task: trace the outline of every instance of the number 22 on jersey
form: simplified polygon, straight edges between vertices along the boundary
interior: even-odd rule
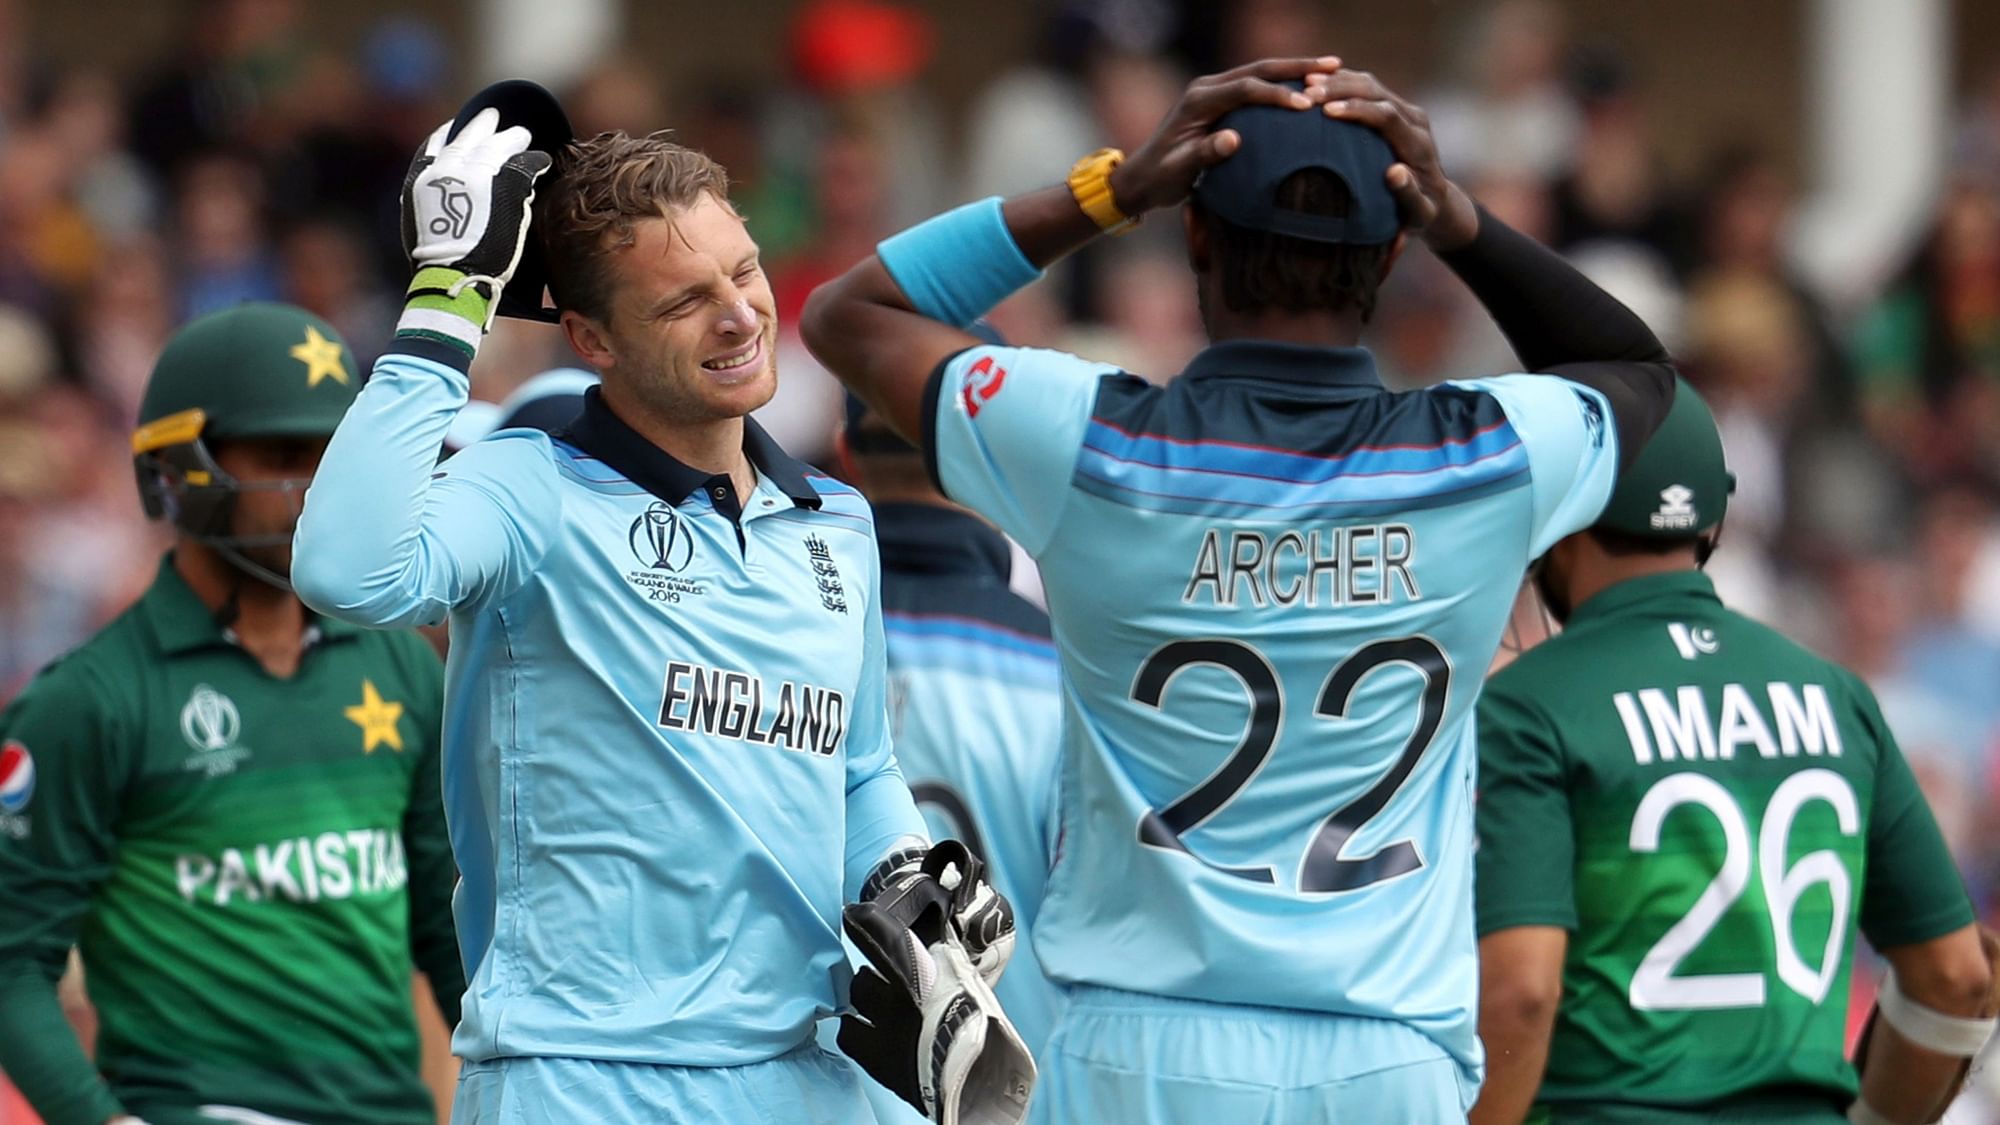
[[[1362,679],[1385,666],[1401,664],[1415,669],[1423,678],[1414,730],[1389,770],[1361,796],[1326,815],[1300,862],[1297,886],[1300,893],[1325,893],[1355,890],[1421,869],[1425,863],[1412,840],[1397,840],[1364,857],[1346,855],[1351,836],[1386,806],[1410,775],[1439,730],[1449,693],[1450,664],[1440,646],[1426,636],[1376,641],[1357,650],[1330,671],[1316,699],[1315,717],[1341,721]],[[1217,666],[1232,673],[1249,693],[1252,715],[1239,745],[1206,780],[1162,809],[1148,810],[1138,825],[1139,843],[1196,857],[1181,837],[1219,814],[1256,777],[1279,740],[1285,719],[1277,672],[1256,648],[1232,639],[1214,638],[1171,642],[1154,651],[1140,668],[1132,690],[1132,699],[1155,709],[1163,707],[1169,685],[1180,670],[1199,665]],[[1230,868],[1200,860],[1218,872],[1252,882],[1276,885],[1276,871],[1270,866]]]
[[[1722,866],[1684,916],[1654,943],[1637,968],[1629,987],[1629,1002],[1638,1010],[1680,1010],[1760,1007],[1765,1003],[1767,982],[1764,971],[1682,975],[1677,970],[1750,887],[1754,867],[1767,907],[1779,981],[1815,1005],[1824,1000],[1840,968],[1853,898],[1852,879],[1840,856],[1830,848],[1813,851],[1787,866],[1789,840],[1796,817],[1809,802],[1824,802],[1833,809],[1840,834],[1852,838],[1861,831],[1858,803],[1851,787],[1838,773],[1824,769],[1808,769],[1789,776],[1774,792],[1759,821],[1753,858],[1751,827],[1741,806],[1720,783],[1702,774],[1683,772],[1662,778],[1647,791],[1634,816],[1628,844],[1634,853],[1652,854],[1660,851],[1662,829],[1670,813],[1683,805],[1698,805],[1716,818],[1723,832],[1725,846]],[[1832,902],[1830,931],[1818,966],[1809,965],[1797,952],[1792,921],[1800,900],[1809,887],[1825,884]]]

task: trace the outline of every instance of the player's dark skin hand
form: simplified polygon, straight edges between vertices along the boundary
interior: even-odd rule
[[[1325,56],[1310,58],[1267,59],[1194,80],[1149,140],[1125,159],[1109,176],[1114,202],[1127,216],[1138,216],[1150,210],[1177,205],[1188,196],[1201,170],[1234,154],[1242,139],[1232,130],[1211,131],[1216,121],[1232,110],[1248,105],[1269,105],[1305,111],[1326,101],[1325,84],[1341,64],[1337,57]],[[1308,88],[1303,92],[1280,83],[1304,79]]]
[[[1323,110],[1328,116],[1368,126],[1384,136],[1398,160],[1387,172],[1389,186],[1398,203],[1406,228],[1422,237],[1433,250],[1449,251],[1469,243],[1478,233],[1478,215],[1471,198],[1445,175],[1425,111],[1394,92],[1369,72],[1344,68],[1321,80]]]

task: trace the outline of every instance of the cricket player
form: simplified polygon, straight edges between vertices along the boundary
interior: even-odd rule
[[[1683,387],[1668,418],[1621,480],[1599,521],[1553,546],[1535,577],[1545,603],[1565,627],[1492,679],[1480,701],[1477,908],[1483,974],[1480,1030],[1489,1054],[1490,1078],[1472,1117],[1479,1123],[1762,1120],[1797,1122],[1930,1122],[1941,1116],[1966,1062],[1993,1029],[1989,966],[1957,868],[1870,691],[1853,675],[1722,606],[1701,570],[1719,535],[1731,486],[1713,417],[1693,390]],[[1891,963],[1860,1087],[1844,1051],[1850,974],[1858,929]]]
[[[843,904],[910,881],[929,837],[889,750],[877,544],[861,496],[789,458],[747,416],[775,389],[773,298],[754,243],[729,201],[721,167],[662,138],[609,133],[571,145],[534,222],[567,341],[602,380],[562,432],[504,430],[436,465],[439,443],[467,396],[467,369],[528,241],[531,205],[552,157],[491,106],[433,135],[405,183],[404,231],[416,272],[397,334],[334,440],[299,525],[301,595],[331,615],[375,628],[450,620],[444,789],[462,881],[455,906],[471,983],[453,1049],[465,1059],[453,1116],[457,1122],[870,1122],[855,1068],[813,1042],[814,1021],[844,1007],[849,973],[840,942]]]
[[[173,523],[177,539],[143,598],[85,644],[45,669],[0,716],[0,1065],[48,1125],[99,1125],[111,1121],[430,1125],[436,1114],[421,1076],[410,967],[422,969],[448,1025],[456,1021],[464,982],[449,909],[454,873],[438,788],[442,667],[414,634],[365,632],[308,611],[290,591],[291,535],[303,492],[361,380],[348,349],[328,323],[289,305],[247,304],[191,322],[169,342],[149,379],[132,445],[146,513]],[[100,1028],[92,1062],[63,1016],[55,989],[73,944],[79,947]]]
[[[850,473],[874,509],[880,550],[891,720],[897,757],[934,837],[960,839],[986,860],[992,881],[1013,906],[1018,950],[995,991],[1029,1050],[1039,1053],[1061,1004],[1060,992],[1044,976],[1028,942],[1053,851],[1053,815],[1061,716],[1056,657],[1046,614],[1010,590],[1011,552],[1005,537],[989,524],[943,498],[924,469],[921,454],[851,395],[839,444]]]
[[[1066,706],[1056,853],[1033,939],[1044,970],[1071,993],[1044,1055],[1032,1119],[1051,1122],[1428,1122],[1461,1119],[1480,1079],[1471,888],[1472,705],[1529,559],[1597,518],[1624,449],[1636,449],[1666,412],[1675,384],[1664,350],[1640,321],[1551,253],[1484,214],[1442,174],[1423,116],[1372,78],[1325,58],[1265,61],[1195,82],[1144,148],[1084,157],[1063,186],[960,208],[900,234],[808,303],[804,338],[823,362],[926,453],[943,494],[992,520],[1038,559],[1047,590]],[[1186,200],[1180,219],[1211,345],[1164,388],[1068,353],[983,346],[963,328],[1067,251]],[[1528,372],[1393,395],[1356,341],[1407,227],[1419,231],[1507,330]]]

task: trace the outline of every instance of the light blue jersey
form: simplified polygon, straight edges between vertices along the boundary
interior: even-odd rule
[[[1056,656],[1046,614],[1008,590],[1010,555],[1005,537],[971,515],[934,505],[886,504],[877,509],[892,718],[898,760],[935,839],[960,838],[987,862],[989,879],[1013,906],[1018,935],[1015,953],[995,991],[1027,1047],[1038,1054],[1061,1005],[1060,992],[1044,977],[1031,941],[1053,849],[1053,813],[1061,712]]]
[[[451,620],[444,740],[444,795],[462,880],[455,907],[470,986],[452,1048],[467,1060],[546,1055],[681,1066],[737,1066],[776,1058],[798,1047],[846,997],[839,914],[877,860],[924,826],[889,752],[877,550],[868,507],[853,490],[804,471],[749,422],[744,447],[760,477],[751,495],[671,459],[621,423],[592,391],[581,418],[557,436],[506,430],[434,466],[442,435],[467,395],[463,372],[427,358],[391,353],[382,359],[331,443],[299,524],[296,580],[301,597],[324,613],[375,627]]]
[[[1481,1069],[1475,1029],[1477,959],[1471,912],[1474,702],[1528,563],[1560,538],[1594,522],[1613,484],[1617,455],[1604,400],[1595,391],[1549,376],[1519,374],[1394,395],[1384,390],[1366,351],[1236,341],[1211,347],[1166,388],[1061,353],[976,346],[944,364],[936,378],[928,448],[945,493],[996,522],[1039,560],[1059,651],[1066,708],[1056,857],[1033,940],[1052,979],[1183,999],[1381,1018],[1413,1028],[1457,1061],[1467,1096]]]

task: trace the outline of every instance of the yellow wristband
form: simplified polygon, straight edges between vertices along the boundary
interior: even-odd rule
[[[1066,182],[1079,207],[1106,233],[1124,234],[1137,224],[1139,218],[1125,215],[1117,206],[1109,181],[1110,173],[1124,160],[1124,152],[1114,148],[1105,148],[1085,156],[1074,165]]]

